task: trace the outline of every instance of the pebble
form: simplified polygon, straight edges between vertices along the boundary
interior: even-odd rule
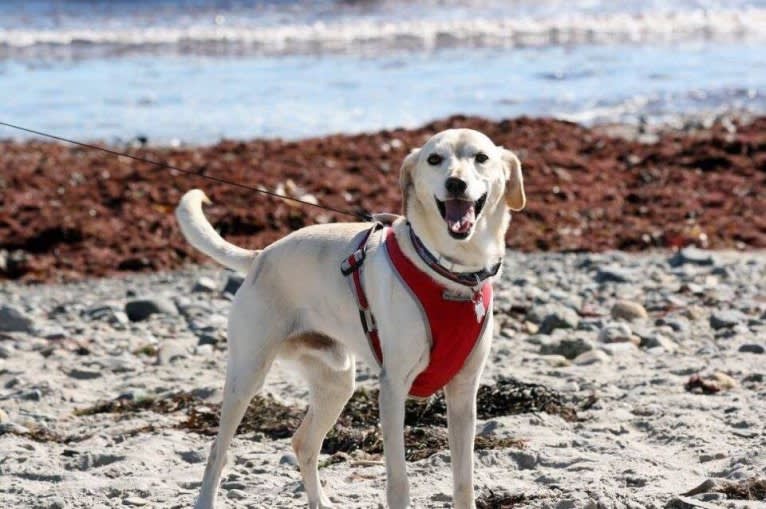
[[[600,363],[605,363],[609,362],[609,355],[603,351],[594,349],[583,353],[574,358],[573,362],[575,365],[584,366]]]
[[[143,298],[133,299],[127,302],[125,306],[125,311],[128,317],[132,321],[141,321],[146,319],[153,314],[165,314],[174,315],[179,312],[172,300],[161,297]]]
[[[177,342],[167,342],[160,346],[158,352],[157,363],[160,365],[169,365],[174,361],[188,356],[188,351],[185,345],[183,345]]]
[[[237,500],[242,500],[246,498],[247,498],[247,494],[245,491],[236,489],[232,489],[227,491],[227,498]]]
[[[230,274],[224,286],[223,293],[225,294],[234,295],[237,291],[244,281],[244,277],[239,274]]]
[[[637,341],[637,338],[633,335],[630,327],[624,323],[611,323],[602,328],[599,332],[598,336],[598,340],[603,343],[613,343],[622,342]]]
[[[213,279],[208,277],[202,276],[196,280],[192,289],[192,292],[214,292],[217,288],[217,283]]]
[[[642,340],[640,346],[647,349],[652,348],[660,348],[665,351],[669,352],[673,352],[677,349],[677,345],[673,341],[662,334],[656,333]]]
[[[763,354],[766,352],[766,348],[762,345],[758,344],[742,344],[738,350],[739,352],[757,354]]]
[[[713,256],[710,252],[693,247],[690,246],[680,250],[671,257],[667,262],[673,267],[677,267],[688,264],[703,266],[711,266],[715,264],[715,260]]]
[[[562,356],[567,359],[573,359],[586,352],[593,350],[595,347],[592,341],[581,338],[573,338],[571,339],[563,339],[559,341],[542,345],[540,351],[541,355],[549,355]]]
[[[10,358],[13,354],[14,350],[11,346],[7,345],[0,344],[0,359],[6,359]]]
[[[627,283],[634,282],[636,278],[633,273],[622,268],[614,266],[606,266],[598,269],[595,278],[596,282],[601,283]]]
[[[279,464],[284,464],[298,467],[298,462],[296,456],[290,453],[287,453],[283,455],[282,456],[279,461]]]
[[[725,310],[723,311],[716,311],[711,314],[710,319],[710,326],[714,329],[719,329],[733,327],[738,324],[746,321],[747,317],[742,313],[736,310]]]
[[[560,307],[555,311],[545,316],[540,326],[539,331],[542,334],[549,334],[557,329],[576,329],[580,321],[579,315],[573,309],[566,307]]]
[[[0,331],[5,332],[20,332],[31,333],[34,329],[34,321],[26,314],[18,308],[5,304],[0,304]]]
[[[67,374],[72,378],[80,380],[90,380],[102,377],[102,373],[100,370],[92,369],[81,368],[77,368],[69,371]]]
[[[622,319],[630,321],[634,320],[647,318],[648,314],[644,306],[636,302],[625,300],[618,300],[613,306],[611,310],[611,316],[615,319]]]
[[[8,415],[4,410],[0,409],[0,424],[3,424],[9,422],[10,420]]]
[[[147,500],[139,497],[131,496],[133,497],[128,497],[123,500],[123,505],[134,506],[145,506],[151,503]]]

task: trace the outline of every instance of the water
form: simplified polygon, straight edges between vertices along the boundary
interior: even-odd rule
[[[717,2],[689,1],[661,2],[456,0],[411,3],[396,1],[232,1],[157,1],[76,2],[10,1],[0,5],[0,119],[79,139],[126,140],[139,135],[161,144],[178,140],[202,144],[222,138],[281,137],[290,138],[408,126],[456,113],[502,118],[523,115],[549,115],[586,123],[660,121],[686,114],[739,110],[766,113],[766,0]],[[14,137],[18,134],[0,129],[0,137]]]

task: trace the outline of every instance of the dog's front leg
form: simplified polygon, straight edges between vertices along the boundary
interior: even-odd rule
[[[481,375],[489,353],[493,330],[492,313],[487,318],[489,322],[479,343],[461,370],[445,387],[445,397],[448,409],[448,431],[453,479],[453,502],[455,509],[472,509],[476,506],[473,480],[473,457],[475,430],[477,417],[476,400]]]
[[[476,393],[478,386],[478,376],[468,380],[458,377],[445,387],[445,393],[448,410],[448,428],[449,444],[453,477],[453,501],[455,509],[475,509],[475,498],[473,482],[473,462],[474,440],[476,421]]]
[[[380,378],[380,395],[379,400],[380,416],[384,445],[384,450],[387,474],[387,501],[389,509],[409,509],[409,488],[406,470],[404,435],[405,403],[408,391],[402,380],[394,380],[383,371]]]

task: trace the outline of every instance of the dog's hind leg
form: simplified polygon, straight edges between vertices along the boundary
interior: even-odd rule
[[[277,351],[277,343],[260,334],[255,335],[249,321],[230,319],[228,336],[229,352],[220,423],[217,436],[212,446],[206,467],[200,494],[195,505],[195,509],[214,509],[219,481],[226,461],[227,451],[239,424],[253,396],[260,390]]]
[[[306,416],[293,437],[292,443],[303,479],[306,492],[308,496],[310,509],[325,509],[333,507],[323,490],[318,475],[318,456],[324,439],[328,431],[337,420],[344,406],[353,393],[355,384],[355,367],[354,360],[341,345],[327,338],[312,336],[301,338],[306,344],[302,349],[305,353],[296,357],[310,389],[310,403]]]

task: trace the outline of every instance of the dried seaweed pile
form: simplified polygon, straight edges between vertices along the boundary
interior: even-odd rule
[[[367,455],[377,456],[383,453],[383,439],[379,428],[378,391],[357,390],[347,404],[333,429],[328,433],[321,452],[337,456],[332,461],[342,461],[348,454],[360,451]],[[500,378],[495,385],[481,385],[478,397],[479,418],[484,419],[522,413],[544,411],[572,421],[577,418],[575,407],[561,395],[543,385],[526,383],[510,378]],[[207,403],[188,393],[177,393],[160,397],[137,400],[119,399],[102,403],[76,412],[80,416],[108,413],[122,414],[146,411],[167,414],[183,411],[187,415],[177,426],[188,431],[209,435],[216,434],[220,416],[220,405]],[[409,400],[406,405],[405,424],[406,459],[413,461],[425,458],[448,448],[446,406],[444,396],[440,394],[427,400]],[[238,433],[258,433],[272,439],[289,438],[298,427],[306,409],[281,403],[272,396],[264,395],[253,399],[238,429]],[[523,442],[517,439],[485,435],[476,437],[476,449],[492,449],[524,446]]]

